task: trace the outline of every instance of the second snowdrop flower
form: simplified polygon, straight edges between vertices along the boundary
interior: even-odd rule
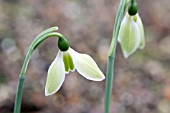
[[[144,31],[143,26],[141,19],[138,14],[137,11],[136,6],[137,8],[136,2],[132,1],[129,7],[128,11],[125,16],[121,24],[118,40],[121,45],[121,46],[123,53],[124,57],[126,58],[135,52],[138,48],[143,49],[145,45]]]

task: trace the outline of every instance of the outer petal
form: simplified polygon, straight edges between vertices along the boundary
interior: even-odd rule
[[[55,59],[50,66],[48,72],[47,81],[46,79],[45,94],[46,96],[51,95],[57,92],[60,88],[64,81],[65,77],[65,72],[63,60],[62,61],[63,53],[60,51],[59,51],[56,58]]]
[[[139,48],[142,49],[145,47],[145,41],[144,30],[142,22],[140,17],[137,13],[136,18],[138,19],[136,20],[137,26],[138,26],[140,31],[140,35],[141,39]]]
[[[126,15],[122,22],[119,34],[119,41],[121,45],[122,50],[125,58],[126,58],[135,52],[136,50],[139,46],[141,38],[140,37],[139,29],[132,16],[129,16],[129,14],[126,14]]]
[[[76,68],[78,72],[87,79],[95,81],[100,81],[106,78],[105,77],[104,75],[99,68],[95,62],[89,55],[85,54],[81,54],[77,52],[70,48],[69,49],[68,51],[72,57],[75,68],[75,70]]]

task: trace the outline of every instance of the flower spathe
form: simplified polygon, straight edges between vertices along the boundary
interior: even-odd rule
[[[47,81],[46,79],[45,94],[46,96],[51,95],[55,93],[59,90],[63,83],[65,78],[65,74],[69,73],[69,71],[74,71],[75,69],[84,77],[89,80],[97,81],[101,81],[106,78],[105,77],[101,70],[100,70],[95,62],[90,56],[86,54],[82,54],[77,52],[70,48],[68,50],[64,52],[59,50],[59,51],[56,57],[50,66],[48,72]]]
[[[132,16],[131,17],[128,13],[128,11],[124,18],[121,24],[118,40],[121,45],[121,48],[123,52],[124,57],[126,58],[132,54],[139,48],[139,49],[143,49],[145,45],[144,31],[143,26],[141,19],[138,14],[138,12],[136,15]]]

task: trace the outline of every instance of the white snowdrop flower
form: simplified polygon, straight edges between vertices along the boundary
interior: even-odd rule
[[[68,47],[70,48],[66,51],[61,51],[60,49],[56,57],[52,63],[49,68],[48,73],[45,89],[45,94],[46,96],[51,95],[55,93],[59,90],[63,83],[65,79],[65,74],[69,73],[69,71],[74,71],[75,69],[84,77],[89,80],[97,81],[101,81],[105,79],[105,77],[104,75],[95,62],[90,56],[86,54],[82,54],[75,51],[72,48]]]
[[[141,19],[139,16],[139,14],[137,13],[133,16],[129,15],[127,11],[127,13],[124,18],[121,24],[118,40],[119,44],[120,42],[121,48],[123,52],[124,57],[126,58],[135,52],[138,48],[143,49],[145,45],[144,29],[143,26]]]

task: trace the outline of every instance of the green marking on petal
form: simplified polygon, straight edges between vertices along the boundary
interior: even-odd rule
[[[134,22],[137,22],[137,17],[135,15],[133,18]]]
[[[63,59],[65,67],[65,70],[68,74],[69,71],[74,70],[74,65],[71,57],[69,53],[68,52],[64,52]]]
[[[67,59],[67,53],[64,53],[63,58],[65,69],[66,72],[70,71],[69,70],[69,63]]]
[[[70,54],[68,54],[69,66],[71,70],[74,70],[74,66],[72,58],[71,58]]]

